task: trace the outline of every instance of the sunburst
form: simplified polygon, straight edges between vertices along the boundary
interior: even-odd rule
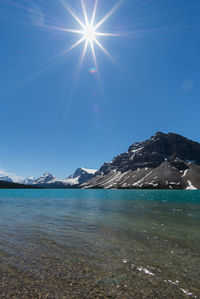
[[[99,32],[99,29],[103,23],[107,20],[108,20],[118,7],[119,5],[119,1],[99,22],[95,23],[98,1],[99,0],[95,0],[91,19],[89,21],[88,15],[84,1],[85,0],[80,0],[84,19],[84,21],[82,21],[63,1],[63,4],[80,26],[80,29],[71,29],[65,28],[65,31],[68,32],[80,35],[80,39],[67,49],[67,52],[70,51],[78,46],[83,43],[84,43],[83,51],[81,57],[81,64],[83,60],[87,51],[88,47],[90,47],[95,65],[97,69],[97,62],[95,50],[95,46],[98,46],[110,59],[114,60],[110,53],[109,53],[98,39],[98,37],[120,36],[118,35],[120,34],[112,33]]]

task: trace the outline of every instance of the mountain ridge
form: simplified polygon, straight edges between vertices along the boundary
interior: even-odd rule
[[[74,187],[79,185],[87,181],[92,178],[97,170],[93,169],[88,169],[81,167],[75,170],[74,174],[71,175],[64,179],[60,179],[54,176],[50,173],[46,172],[42,175],[36,179],[32,177],[21,180],[20,183],[27,185],[31,185],[38,186],[54,188],[59,188]]]
[[[147,140],[134,143],[129,147],[127,152],[118,155],[109,163],[104,163],[96,173],[96,177],[81,186],[84,188],[131,188],[180,189],[200,189],[200,143],[190,140],[187,138],[175,133],[171,133],[166,134],[161,132],[157,132]]]
[[[126,152],[115,156],[111,162],[105,162],[98,170],[88,169],[81,167],[76,169],[74,173],[65,179],[60,179],[47,172],[38,178],[30,177],[20,181],[21,184],[37,187],[50,188],[101,188],[110,189],[114,188],[129,189],[200,189],[200,143],[191,140],[185,137],[175,133],[167,133],[157,132],[147,140],[133,143]],[[12,183],[12,179],[8,177],[2,177],[2,181]]]

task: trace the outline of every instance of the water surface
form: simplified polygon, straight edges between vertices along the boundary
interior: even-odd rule
[[[145,190],[0,190],[0,298],[123,298],[185,298],[189,296],[193,298],[200,298],[200,191],[189,191],[171,190],[167,191]]]

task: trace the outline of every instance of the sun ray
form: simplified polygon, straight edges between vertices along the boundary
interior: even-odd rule
[[[66,2],[65,4],[62,0],[62,2],[64,6],[70,13],[74,18],[81,26],[83,29],[85,26],[82,22],[77,16],[66,4]]]
[[[94,39],[95,42],[102,50],[110,59],[116,63],[115,59],[111,56],[111,55],[101,44],[97,39]]]
[[[112,14],[116,11],[120,4],[120,2],[118,2],[105,16],[105,17],[100,20],[98,24],[97,22],[97,25],[94,26],[95,30],[99,28],[107,19],[111,17]]]
[[[81,3],[84,16],[86,25],[86,27],[89,23],[88,18],[86,10],[84,3],[84,2],[85,1],[81,0]]]
[[[84,37],[83,37],[75,43],[64,52],[67,53],[71,51],[71,50],[75,48],[84,41]]]
[[[80,63],[81,65],[83,61],[85,56],[88,45],[88,41],[86,41],[84,47],[83,52],[81,58]]]
[[[82,34],[83,31],[81,30],[70,29],[66,28],[61,28],[63,29],[60,28],[61,31],[72,33]],[[58,30],[57,27],[56,30]]]
[[[121,36],[121,34],[109,33],[107,33],[95,32],[95,35],[98,36],[103,36],[108,37],[108,36],[112,37],[113,35],[113,37],[117,36]]]
[[[97,61],[95,51],[93,42],[90,42],[92,53],[94,61],[94,62],[96,69],[98,69],[97,65]]]
[[[98,2],[98,0],[95,0],[95,3],[93,12],[91,22],[92,27],[93,26],[96,15],[97,6]]]

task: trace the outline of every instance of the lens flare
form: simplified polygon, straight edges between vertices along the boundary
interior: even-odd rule
[[[97,71],[96,67],[91,67],[89,70],[89,71],[91,74],[95,74]]]

